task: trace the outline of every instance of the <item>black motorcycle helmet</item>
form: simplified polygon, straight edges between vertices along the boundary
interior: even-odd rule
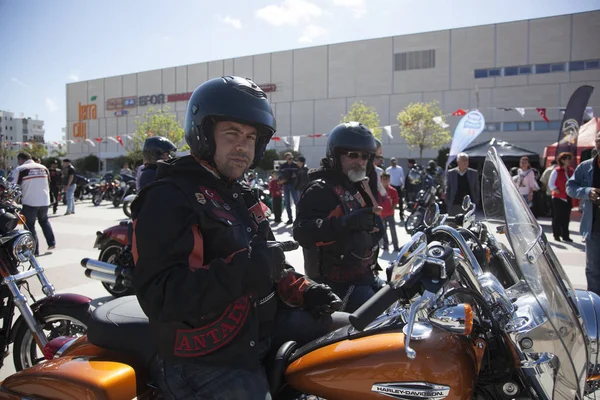
[[[187,109],[184,128],[186,141],[190,148],[190,152],[201,159],[213,162],[215,147],[213,134],[214,126],[218,121],[232,121],[253,126],[257,129],[257,136],[254,159],[250,167],[252,170],[262,158],[268,143],[276,130],[276,124],[274,116],[266,95],[262,89],[249,79],[229,76],[214,78],[200,85],[193,93],[189,101]]]
[[[164,137],[158,136],[153,136],[146,139],[142,149],[144,161],[148,163],[155,164],[162,158],[162,154],[176,151],[177,147],[168,139]]]
[[[329,133],[327,143],[326,158],[330,168],[340,168],[340,154],[344,151],[354,151],[371,154],[367,164],[367,169],[372,168],[373,161],[376,153],[377,147],[376,141],[370,130],[362,124],[358,122],[347,122],[337,126]]]

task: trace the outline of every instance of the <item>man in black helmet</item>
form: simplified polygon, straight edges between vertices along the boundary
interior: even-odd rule
[[[372,134],[364,125],[356,122],[350,122],[339,125],[332,130],[328,137],[326,156],[322,163],[322,168],[310,173],[311,182],[303,193],[298,206],[297,220],[294,225],[294,237],[303,247],[306,253],[312,254],[313,273],[330,286],[339,297],[343,299],[343,311],[352,312],[370,298],[380,286],[380,282],[375,273],[379,248],[378,243],[383,233],[381,219],[377,214],[380,209],[369,186],[368,176],[376,153],[376,143]],[[314,277],[306,270],[309,277]]]
[[[258,201],[249,187],[239,181],[246,171],[260,161],[268,142],[275,131],[275,120],[265,93],[251,81],[236,77],[210,79],[196,89],[189,100],[184,128],[191,155],[158,163],[157,180],[143,188],[132,205],[134,232],[132,251],[136,265],[133,282],[140,305],[149,318],[151,330],[158,349],[160,364],[157,380],[166,399],[222,398],[227,399],[270,399],[265,371],[262,365],[265,355],[276,350],[285,341],[294,340],[302,344],[324,334],[335,326],[333,321],[342,315],[330,315],[341,302],[328,287],[310,281],[286,266],[281,242],[275,242],[264,213],[266,206]]]
[[[172,158],[172,153],[177,150],[176,146],[168,139],[160,136],[154,136],[146,139],[144,143],[142,151],[143,155],[144,165],[140,167],[141,171],[137,180],[137,190],[140,190],[148,184],[155,181],[156,177],[156,172],[158,167],[157,162],[160,160],[166,161]]]

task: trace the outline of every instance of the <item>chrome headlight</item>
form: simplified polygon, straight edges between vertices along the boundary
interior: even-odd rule
[[[584,329],[588,339],[587,348],[588,346],[588,378],[596,376],[600,373],[599,347],[600,301],[600,296],[592,292],[580,290],[576,290],[577,302],[580,314],[583,321]],[[600,386],[599,380],[588,380],[586,387],[586,393],[597,390]]]
[[[23,232],[13,243],[13,253],[16,258],[21,262],[25,262],[31,259],[34,254],[35,250],[35,241],[32,235],[28,232]]]
[[[119,185],[120,185],[120,188],[124,188],[127,187],[127,183],[123,181],[121,181]]]

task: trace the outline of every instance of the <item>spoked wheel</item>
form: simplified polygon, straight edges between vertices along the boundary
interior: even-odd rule
[[[113,242],[102,250],[99,256],[99,260],[111,264],[117,264],[118,257],[122,251],[123,245]],[[116,298],[124,296],[133,295],[135,291],[130,287],[125,287],[124,285],[120,284],[113,285],[113,284],[102,282],[102,284],[108,292]]]
[[[89,309],[70,307],[55,307],[57,308],[47,310],[46,315],[37,315],[46,338],[50,340],[60,336],[67,336],[80,337],[86,333],[89,316]],[[16,334],[13,350],[13,358],[16,371],[19,371],[35,365],[45,360],[43,353],[39,348],[27,324],[23,323]]]

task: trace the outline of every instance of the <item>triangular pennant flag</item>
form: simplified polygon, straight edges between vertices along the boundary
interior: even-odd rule
[[[387,135],[390,139],[394,139],[393,138],[391,131],[391,126],[385,126],[384,125],[383,130]]]
[[[285,146],[288,146],[289,148],[290,144],[287,138],[282,138],[283,142],[287,145]]]
[[[516,112],[517,111],[523,118],[525,114],[525,109],[523,108],[515,108]]]
[[[466,111],[462,109],[459,109],[457,110],[450,115],[457,116],[462,116],[466,115]]]
[[[299,151],[300,141],[301,137],[299,136],[294,136],[292,137],[293,143],[293,149],[296,153],[297,152]]]
[[[99,143],[102,143],[103,139],[103,138],[98,137],[93,139]]]
[[[84,140],[86,141],[84,142],[86,142],[92,145],[92,147],[95,147],[95,143],[90,139],[88,138]]]
[[[279,137],[272,137],[271,140],[273,141],[277,141],[277,142],[281,141],[281,138]]]
[[[433,121],[437,124],[444,129],[448,128],[449,126],[448,124],[444,122],[442,117],[441,116],[437,116],[433,118]]]
[[[125,135],[127,139],[132,140],[133,140],[133,139],[132,135],[131,135],[127,134],[129,135]]]
[[[121,136],[116,136],[116,138],[118,142],[121,146],[124,146],[123,141]]]
[[[550,122],[547,117],[546,114],[546,108],[536,108],[537,111],[544,120],[548,123]]]
[[[75,141],[70,139],[68,139],[67,142],[73,144],[75,143]]]
[[[119,142],[116,138],[108,136],[107,139],[112,141],[118,144]]]

